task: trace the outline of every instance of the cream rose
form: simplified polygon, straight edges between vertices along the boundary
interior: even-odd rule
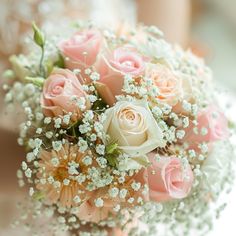
[[[160,64],[156,64],[158,65],[150,65],[146,72],[146,76],[152,80],[153,81],[153,85],[157,87],[159,92],[159,94],[157,98],[160,102],[164,102],[169,104],[170,105],[176,105],[181,98],[182,96],[182,80],[175,75],[167,66],[164,66]]]
[[[146,101],[139,101],[131,102],[125,101],[117,102],[115,106],[107,110],[106,113],[107,117],[104,123],[104,127],[105,131],[109,136],[111,138],[107,142],[116,142],[119,146],[119,148],[132,157],[140,157],[145,155],[151,151],[158,147],[163,147],[165,143],[164,143],[162,131],[158,125],[151,112]]]

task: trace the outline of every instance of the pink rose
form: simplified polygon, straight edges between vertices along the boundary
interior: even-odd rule
[[[102,37],[101,33],[97,30],[91,29],[87,30],[85,30],[81,32],[76,33],[70,38],[59,43],[59,48],[64,56],[66,57],[65,63],[67,68],[72,70],[75,69],[81,69],[83,75],[83,71],[88,67],[92,66],[95,62],[101,46],[102,42]]]
[[[199,144],[205,142],[213,142],[219,140],[225,139],[227,138],[229,134],[228,127],[228,121],[226,117],[224,115],[219,109],[219,108],[214,105],[211,105],[208,107],[199,114],[197,120],[198,123],[196,127],[193,123],[190,123],[189,127],[185,130],[185,136],[182,142],[188,142],[190,146],[190,148],[197,149]],[[197,133],[193,132],[195,131],[197,127]]]
[[[182,89],[181,80],[174,75],[174,73],[167,67],[160,64],[159,64],[147,69],[147,74],[146,76],[151,79],[152,79],[153,83],[153,85],[157,87],[159,92],[159,94],[156,98],[161,102],[165,102],[171,105],[173,105],[177,104],[177,103],[180,98],[182,94]]]
[[[75,74],[70,71],[66,69],[55,69],[51,74],[46,80],[44,84],[43,91],[41,99],[41,103],[43,111],[46,116],[61,116],[65,114],[70,112],[73,114],[72,117],[73,120],[79,119],[81,117],[82,111],[76,104],[76,100],[81,99],[84,101],[84,110],[89,108],[90,104],[86,99],[86,94],[83,89]]]
[[[163,156],[159,158],[161,159],[157,161],[153,152],[148,155],[150,160],[151,164],[148,168],[143,170],[140,174],[146,176],[149,187],[149,194],[150,200],[156,201],[158,202],[162,201],[166,201],[174,199],[181,199],[187,197],[191,190],[194,178],[193,173],[189,164],[184,165],[179,158],[173,157],[167,157]]]
[[[144,72],[145,67],[145,63],[143,57],[133,50],[133,48],[128,47],[116,48],[112,53],[111,53],[106,56],[102,56],[96,66],[97,70],[100,74],[100,79],[97,83],[97,89],[99,93],[106,103],[112,105],[116,102],[115,96],[122,94],[122,90],[124,83],[124,75],[128,74],[135,77],[141,76]]]

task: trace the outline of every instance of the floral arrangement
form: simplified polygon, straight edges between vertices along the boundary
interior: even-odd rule
[[[26,147],[27,153],[26,157],[17,173],[20,186],[29,186],[29,194],[32,199],[31,214],[35,216],[45,215],[52,218],[46,222],[54,232],[68,231],[75,235],[156,235],[164,225],[166,235],[187,235],[194,229],[198,230],[198,235],[203,235],[212,227],[211,205],[216,202],[220,193],[229,189],[232,181],[232,146],[229,141],[230,136],[229,123],[217,101],[218,94],[214,88],[210,69],[206,67],[203,60],[177,46],[172,46],[162,39],[162,33],[155,27],[138,26],[135,30],[122,26],[114,31],[107,29],[100,29],[89,22],[81,22],[69,27],[69,31],[47,38],[34,23],[33,47],[28,55],[11,56],[12,70],[7,70],[4,75],[9,81],[3,86],[6,91],[6,101],[10,107],[16,108],[19,103],[25,114],[23,122],[20,126],[19,144]],[[214,211],[218,215],[225,205],[220,205]]]

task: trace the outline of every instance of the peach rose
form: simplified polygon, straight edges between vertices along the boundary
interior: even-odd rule
[[[147,69],[146,74],[147,77],[152,79],[153,83],[153,85],[157,87],[159,91],[159,95],[157,97],[160,102],[165,102],[172,106],[176,104],[181,97],[182,93],[182,90],[181,79],[177,78],[171,70],[167,67],[160,64],[154,65]]]
[[[70,71],[66,69],[55,69],[51,74],[46,80],[43,87],[43,92],[41,98],[41,104],[43,111],[46,116],[61,116],[65,114],[70,112],[73,114],[72,117],[73,120],[79,119],[82,113],[82,110],[88,109],[90,106],[89,100],[86,100],[86,94],[83,89],[75,74]],[[76,103],[81,98],[84,102],[84,109],[79,108],[79,107]]]
[[[99,93],[106,103],[112,105],[116,102],[115,96],[122,94],[122,90],[124,83],[124,75],[128,74],[136,77],[141,76],[144,72],[145,66],[145,62],[142,56],[137,53],[133,48],[128,47],[116,48],[112,53],[111,53],[106,56],[102,56],[96,65],[96,69],[100,74],[100,79],[97,85],[97,89]]]
[[[153,116],[148,106],[147,102],[143,101],[139,101],[133,102],[121,101],[123,102],[117,102],[115,106],[111,108],[106,111],[106,115],[107,117],[104,123],[104,131],[109,135],[110,139],[108,142],[112,142],[114,141],[118,144],[120,149],[122,150],[130,156],[134,158],[142,157],[146,154],[158,147],[165,145],[163,138],[162,130],[161,130]],[[125,169],[129,169],[130,165],[136,164],[134,163],[129,163],[133,160],[129,158],[129,162],[124,164]]]
[[[198,145],[203,142],[210,142],[210,143],[215,141],[225,139],[227,138],[229,134],[228,125],[228,121],[224,114],[220,111],[218,107],[214,105],[211,105],[205,109],[201,112],[199,114],[197,120],[198,123],[196,127],[192,122],[189,126],[185,131],[185,136],[182,142],[187,142],[189,143],[191,148],[196,149],[198,149]],[[196,133],[194,128],[197,128],[197,133]]]
[[[148,155],[150,160],[151,164],[148,168],[141,171],[140,175],[144,175],[147,179],[149,187],[149,194],[150,200],[156,201],[158,202],[162,201],[166,201],[174,199],[181,199],[187,197],[190,193],[194,178],[193,173],[189,164],[183,164],[179,158],[175,157],[170,157],[160,156],[160,160],[156,160],[154,151]]]
[[[83,30],[85,31],[75,33],[72,37],[59,43],[59,48],[64,56],[66,57],[65,64],[66,64],[66,68],[73,70],[74,69],[81,69],[83,74],[83,70],[91,66],[95,63],[97,55],[98,55],[102,42],[102,37],[101,33],[97,30],[93,29],[88,29],[90,30]]]

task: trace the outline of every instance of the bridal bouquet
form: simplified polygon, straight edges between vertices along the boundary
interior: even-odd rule
[[[162,39],[162,34],[157,28],[140,26],[135,29],[122,26],[114,31],[97,27],[89,23],[79,23],[56,35],[47,36],[33,23],[33,45],[29,54],[10,57],[12,69],[4,72],[9,81],[4,87],[6,91],[6,102],[15,109],[19,103],[25,112],[24,121],[20,126],[19,144],[26,147],[27,153],[26,157],[17,173],[20,186],[28,186],[32,204],[27,210],[29,215],[50,217],[44,225],[53,230],[54,234],[67,230],[73,235],[157,235],[164,226],[166,235],[188,235],[193,230],[197,230],[197,235],[204,235],[212,226],[212,214],[218,215],[225,205],[216,206],[219,193],[229,190],[233,180],[232,161],[232,146],[229,141],[230,133],[228,126],[229,122],[218,105],[218,94],[213,86],[211,72],[204,62],[189,51],[183,51],[180,47],[170,45]]]

